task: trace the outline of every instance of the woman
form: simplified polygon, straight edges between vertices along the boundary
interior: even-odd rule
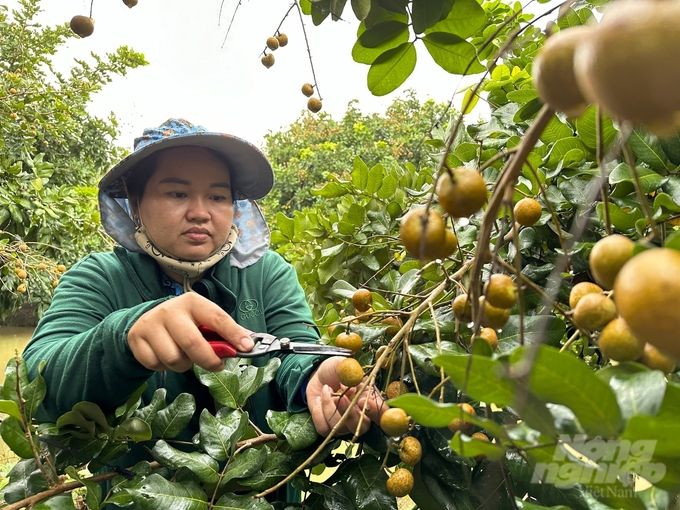
[[[268,229],[254,200],[266,196],[273,184],[272,168],[262,153],[248,142],[229,135],[211,133],[184,120],[172,119],[136,138],[134,152],[109,171],[100,182],[99,202],[103,226],[118,244],[112,252],[91,254],[76,264],[61,279],[51,303],[23,354],[32,374],[44,359],[47,394],[42,408],[43,418],[53,420],[80,401],[93,401],[109,412],[125,401],[133,391],[146,381],[146,402],[157,388],[166,388],[168,402],[184,391],[195,395],[198,410],[212,407],[212,399],[191,371],[193,363],[209,371],[222,371],[224,364],[198,330],[199,324],[213,330],[242,352],[254,347],[249,332],[265,332],[299,341],[318,342],[319,335],[293,268],[268,247]],[[293,412],[309,409],[317,432],[326,436],[347,408],[351,391],[341,398],[334,396],[342,389],[334,368],[342,358],[285,355],[273,381],[250,399],[249,414],[258,427],[267,429],[264,417],[268,409],[284,409]],[[363,396],[340,432],[354,432],[360,423]],[[376,421],[382,401],[373,394],[368,403],[368,415]],[[366,432],[370,422],[364,418],[359,429]],[[254,362],[264,364],[267,360],[255,357]]]

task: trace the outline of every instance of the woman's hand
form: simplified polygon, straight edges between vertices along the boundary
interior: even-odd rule
[[[364,388],[365,382],[354,388],[348,388],[340,383],[336,371],[337,366],[345,357],[332,357],[323,361],[312,375],[308,383],[306,391],[307,403],[317,432],[322,436],[326,436],[338,422],[343,414],[349,407],[350,402],[356,394]],[[376,387],[365,389],[340,430],[340,434],[355,433],[364,434],[368,429],[371,421],[378,423],[385,404]]]
[[[188,371],[194,363],[207,370],[218,371],[224,367],[224,362],[216,355],[197,327],[202,325],[216,332],[240,351],[250,351],[254,344],[249,335],[250,331],[240,326],[220,307],[197,293],[189,292],[168,300],[141,315],[128,333],[128,344],[135,358],[147,369],[156,371],[169,370],[176,372]]]

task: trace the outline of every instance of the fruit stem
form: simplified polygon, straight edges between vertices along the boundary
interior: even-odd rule
[[[647,199],[642,188],[634,157],[627,141],[622,147],[624,158],[630,169],[633,176],[633,180],[636,193],[639,199],[643,213],[648,224],[652,230],[652,238],[659,238],[658,226],[652,215]]]
[[[296,0],[291,7],[296,7],[299,17],[302,29],[309,60],[314,83],[314,87],[317,93],[320,101],[322,100],[322,96],[320,92],[317,80],[315,73],[311,51],[307,35],[302,13]]]
[[[94,0],[91,0],[89,15],[90,19],[91,17],[92,19],[93,9]]]
[[[596,159],[599,168],[601,173],[601,177],[602,181],[601,186],[601,197],[603,204],[604,211],[605,229],[608,236],[612,233],[611,226],[611,220],[609,208],[608,186],[607,181],[604,177],[604,144],[602,126],[602,112],[600,106],[596,105]]]

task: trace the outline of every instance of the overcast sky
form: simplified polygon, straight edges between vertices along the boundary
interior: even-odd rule
[[[306,98],[300,92],[301,83],[313,81],[299,17],[294,8],[280,29],[289,36],[290,44],[275,51],[276,63],[269,70],[262,66],[260,58],[267,37],[273,34],[291,4],[288,0],[243,0],[224,46],[225,34],[238,0],[225,0],[221,19],[219,15],[221,0],[140,0],[136,7],[129,9],[119,0],[94,0],[95,31],[92,36],[82,39],[73,39],[59,56],[59,65],[64,66],[75,57],[84,58],[92,51],[100,53],[113,51],[119,45],[125,44],[145,54],[149,65],[130,72],[126,78],[118,78],[93,100],[91,111],[103,117],[113,110],[121,123],[120,144],[131,149],[132,140],[144,127],[155,126],[170,117],[182,117],[216,131],[230,132],[260,145],[266,132],[280,130],[295,120],[306,107]],[[350,58],[358,21],[352,16],[348,1],[347,12],[349,21],[327,22],[316,28],[307,16],[303,16],[325,111],[337,118],[342,116],[350,100],[357,99],[363,112],[381,112],[408,87],[416,90],[418,97],[448,101],[459,84],[459,77],[450,75],[434,65],[422,46],[418,47],[419,60],[414,73],[400,89],[385,97],[373,97],[365,85],[368,66],[356,63]],[[51,25],[68,21],[75,14],[89,15],[90,0],[43,0],[40,21]],[[2,0],[5,5],[16,7],[17,0]]]

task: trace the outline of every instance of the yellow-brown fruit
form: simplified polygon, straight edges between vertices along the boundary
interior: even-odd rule
[[[660,351],[655,347],[648,343],[646,343],[642,354],[638,361],[643,364],[652,369],[659,370],[667,374],[675,371],[677,362],[670,356]]]
[[[491,348],[494,351],[498,346],[498,337],[496,331],[492,328],[485,327],[480,329],[478,336],[484,340]]]
[[[589,256],[589,262],[590,268],[596,282],[606,289],[611,289],[614,285],[615,279],[621,268],[633,255],[634,243],[628,238],[619,234],[613,234],[599,240],[593,247]]]
[[[380,427],[388,436],[397,437],[403,435],[409,430],[410,418],[402,408],[390,408],[384,411],[380,419]]]
[[[619,273],[614,288],[614,295],[619,313],[637,337],[653,345],[663,352],[675,358],[680,358],[680,315],[676,306],[680,301],[680,252],[666,248],[656,248],[638,254],[625,264]]]
[[[395,335],[403,326],[403,322],[399,317],[395,316],[388,316],[381,320],[381,324],[388,326],[385,331],[385,334],[391,337]]]
[[[273,36],[271,36],[266,39],[266,45],[271,51],[278,49],[280,44],[278,39]]]
[[[41,262],[36,266],[38,270],[42,271],[47,269],[48,268],[48,264],[44,262]]]
[[[15,113],[17,112],[10,112],[9,116],[11,120],[16,120],[18,117],[19,116]]]
[[[580,282],[573,286],[570,292],[569,299],[569,305],[572,309],[575,308],[578,302],[584,295],[593,293],[596,294],[600,294],[604,291],[600,286],[594,283],[590,282]]]
[[[392,399],[397,397],[408,392],[408,387],[401,381],[393,381],[388,384],[386,389],[386,393],[387,399]]]
[[[344,385],[348,387],[353,387],[358,385],[363,380],[364,374],[363,370],[359,362],[353,358],[346,358],[339,363],[336,369],[339,380]]]
[[[284,33],[279,33],[275,36],[278,41],[280,47],[283,47],[287,45],[289,41],[288,36]]]
[[[51,284],[52,288],[56,288],[57,287],[59,282],[58,279],[52,279]]]
[[[23,252],[27,252],[29,251],[29,247],[27,244],[23,243],[22,243],[18,245],[18,247],[19,251]]]
[[[459,294],[452,302],[452,307],[454,315],[457,319],[461,321],[468,322],[472,320],[471,310],[471,306],[468,300],[468,294]]]
[[[352,303],[355,309],[360,312],[364,312],[368,310],[371,306],[372,302],[372,296],[371,292],[367,289],[362,288],[355,291],[352,296]]]
[[[422,446],[419,440],[412,436],[407,436],[400,442],[399,449],[399,457],[402,462],[408,465],[413,466],[419,462],[422,457]]]
[[[413,474],[407,468],[398,468],[390,476],[386,482],[386,489],[389,494],[395,497],[403,497],[409,494],[413,488],[414,482]]]
[[[361,349],[363,343],[360,335],[355,332],[345,333],[347,332],[341,332],[335,339],[335,345],[338,347],[345,348],[351,350],[353,353]]]
[[[9,93],[11,94],[15,94],[17,93],[17,89],[13,87],[9,89]]]
[[[454,433],[459,431],[467,435],[471,433],[474,428],[474,425],[465,421],[464,421],[462,417],[456,417],[451,420],[447,426],[450,431]],[[459,403],[458,406],[464,412],[471,415],[476,416],[476,413],[474,409],[470,404],[464,403]]]
[[[471,215],[480,210],[487,200],[487,190],[482,175],[475,170],[463,167],[457,167],[450,172],[445,172],[441,175],[438,181],[436,190],[440,205],[453,217],[466,217]]]
[[[523,226],[533,226],[541,217],[542,208],[539,202],[532,198],[525,197],[518,201],[513,208],[513,214],[516,222]]]
[[[271,53],[267,53],[261,57],[261,63],[267,68],[269,68],[273,66],[275,62],[275,58],[273,54]]]
[[[625,322],[625,320],[619,317],[611,321],[603,328],[598,341],[598,345],[602,353],[607,357],[618,362],[633,361],[639,358],[643,353],[645,342],[636,337]]]
[[[374,312],[374,308],[370,307],[365,311],[361,312],[358,313],[357,317],[357,321],[360,322],[367,322],[371,319]]]
[[[123,0],[123,2],[128,8],[132,8],[136,6],[138,4],[138,0]]]
[[[580,299],[577,305],[573,310],[573,321],[578,327],[587,331],[592,331],[599,330],[611,321],[617,317],[617,308],[614,302],[609,298],[603,294],[597,294],[591,293],[584,296]]]
[[[90,17],[79,15],[75,15],[70,21],[70,27],[73,32],[80,37],[83,38],[90,36],[94,30],[94,20]]]
[[[62,264],[60,264],[56,266],[56,269],[58,273],[64,273],[66,270],[66,266]]]
[[[314,91],[314,87],[312,84],[308,83],[304,83],[301,88],[301,91],[305,96],[310,97],[313,95]]]
[[[400,229],[400,238],[407,251],[417,258],[426,259],[431,259],[435,255],[441,251],[441,248],[445,241],[445,224],[443,218],[437,211],[430,209],[426,216],[425,207],[419,207],[410,210],[405,214],[401,220]],[[425,226],[423,223],[424,218],[427,218]]]
[[[485,294],[487,302],[492,305],[499,308],[510,308],[516,304],[517,300],[517,289],[511,277],[505,274],[498,273],[490,276],[485,286]]]
[[[494,306],[482,298],[480,298],[480,303],[482,307],[482,314],[480,322],[482,326],[497,329],[502,328],[508,320],[510,315],[510,309],[497,307]]]
[[[319,99],[315,97],[311,97],[308,99],[307,106],[308,110],[312,112],[313,113],[318,113],[322,108],[322,101]]]
[[[20,294],[26,293],[27,289],[27,286],[23,283],[19,285],[18,285],[16,289],[18,293],[22,293]]]
[[[680,5],[676,2],[659,2],[651,0],[627,0],[613,2],[592,34],[577,47],[574,56],[574,65],[577,82],[584,96],[599,105],[614,118],[644,125],[649,129],[662,136],[673,134],[679,125],[680,99],[675,86],[680,80],[680,62],[677,52],[680,47]]]
[[[481,432],[476,432],[471,435],[471,438],[481,441],[487,442],[491,442],[489,438],[485,433]]]
[[[534,61],[532,70],[533,80],[539,96],[541,100],[555,110],[563,112],[570,117],[576,117],[584,111],[587,105],[587,101],[579,89],[574,71],[574,54],[576,47],[592,34],[594,29],[590,26],[578,26],[561,30],[547,39]]]
[[[20,268],[16,268],[15,271],[16,276],[20,279],[26,279],[28,275],[27,274],[26,270]]]
[[[457,237],[452,230],[446,229],[445,232],[445,237],[444,241],[441,246],[440,250],[434,253],[432,257],[434,259],[443,259],[453,254],[458,246],[458,241]]]
[[[387,349],[387,345],[381,345],[376,351],[374,357],[374,363],[378,361],[382,356]],[[390,361],[392,355],[391,355],[386,358],[385,364],[382,365],[382,369],[385,369],[389,367]]]

